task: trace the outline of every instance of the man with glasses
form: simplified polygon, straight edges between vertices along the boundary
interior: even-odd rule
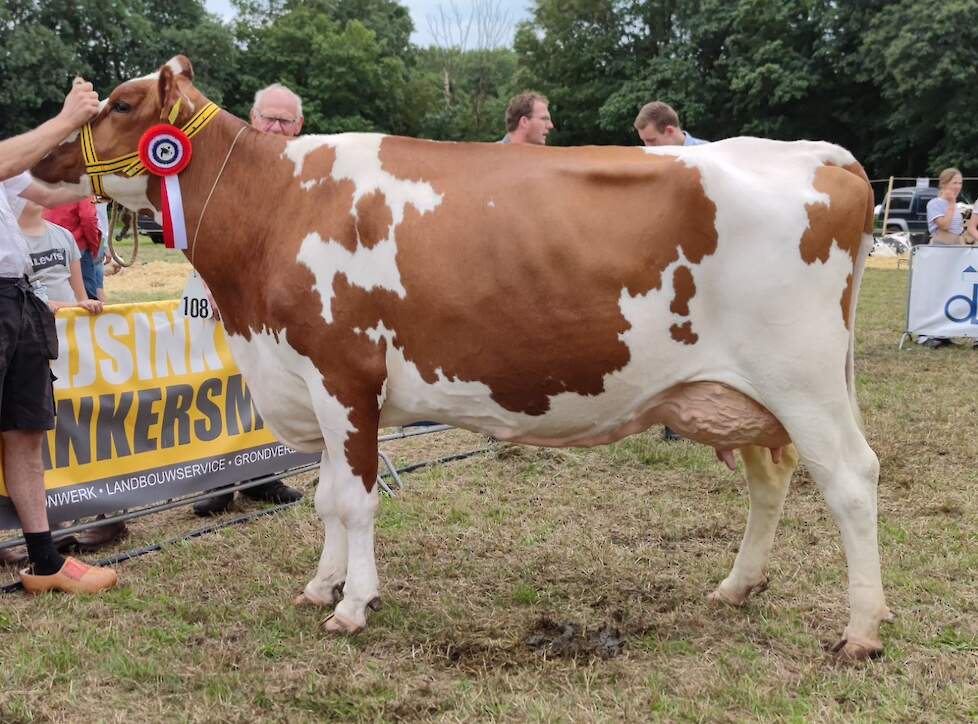
[[[542,95],[531,91],[525,91],[511,98],[505,114],[507,133],[498,143],[546,145],[549,132],[555,128],[551,118],[548,99]]]
[[[303,122],[301,98],[283,84],[275,83],[256,92],[253,106],[250,113],[251,125],[255,128],[264,132],[290,137],[297,136],[301,130]],[[278,504],[283,504],[301,500],[303,494],[279,481],[274,481],[241,491],[246,497],[256,500]],[[193,506],[194,513],[199,516],[213,516],[225,512],[231,505],[233,493],[229,493],[202,500]]]
[[[300,133],[303,123],[301,98],[283,84],[275,83],[260,90],[256,93],[254,103],[250,115],[252,126],[262,131],[290,137],[296,136]]]

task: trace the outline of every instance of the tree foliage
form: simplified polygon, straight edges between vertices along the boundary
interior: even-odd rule
[[[512,50],[504,48],[475,50],[460,52],[451,49],[429,48],[419,52],[417,64],[417,76],[422,83],[427,97],[426,112],[421,121],[419,135],[428,138],[447,140],[474,140],[483,141],[498,140],[503,134],[505,108],[509,99],[514,93],[513,78],[516,67],[516,55]]]
[[[517,85],[541,92],[549,98],[556,125],[553,139],[557,144],[622,143],[628,138],[621,128],[602,125],[599,121],[600,110],[609,97],[629,78],[629,70],[634,67],[628,34],[631,16],[627,11],[627,3],[616,0],[538,0],[533,21],[521,25],[516,34],[515,47],[520,63],[517,75]]]
[[[221,102],[223,89],[232,82],[237,51],[231,31],[216,18],[207,14],[198,0],[174,0],[164,3],[127,0],[9,0],[0,7],[0,75],[0,132],[5,136],[31,128],[57,112],[74,76],[79,75],[93,82],[97,90],[105,94],[122,81],[152,72],[178,51],[192,56],[202,90]]]
[[[951,165],[974,169],[978,166],[978,127],[973,121],[978,95],[978,57],[970,50],[978,40],[978,4],[972,0],[900,0],[882,9],[867,22],[862,51],[879,85],[882,105],[886,110],[879,136],[867,156],[887,160],[892,169],[927,169],[934,174]]]
[[[382,130],[406,132],[410,115],[401,110],[411,108],[406,93],[408,86],[407,58],[389,51],[389,47],[400,42],[398,34],[380,35],[363,20],[349,19],[334,10],[340,3],[323,0],[317,2],[289,3],[262,25],[247,28],[247,49],[239,59],[239,85],[232,108],[242,115],[248,112],[254,92],[271,82],[282,82],[302,96],[307,130],[314,132],[365,131]],[[377,23],[385,24],[384,15],[378,12],[374,18]]]

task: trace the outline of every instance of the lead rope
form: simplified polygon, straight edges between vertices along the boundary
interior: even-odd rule
[[[136,260],[139,248],[139,239],[137,219],[135,213],[130,213],[124,217],[129,222],[123,223],[124,227],[130,227],[119,232],[123,237],[127,231],[131,232],[133,245],[130,258],[126,260],[116,248],[116,242],[120,241],[116,237],[115,228],[121,219],[123,206],[114,200],[110,200],[109,204],[111,209],[109,223],[108,246],[109,254],[114,263],[121,267],[130,267]]]
[[[195,256],[197,245],[196,243],[198,234],[202,224],[206,209],[213,194],[222,176],[232,152],[240,136],[249,126],[243,125],[234,138],[210,191],[205,200],[195,231],[192,242],[191,257],[191,264],[196,274]]]

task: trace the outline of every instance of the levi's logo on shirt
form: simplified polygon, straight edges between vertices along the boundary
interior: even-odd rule
[[[36,272],[49,268],[57,266],[68,267],[66,253],[63,249],[53,249],[48,251],[30,254],[33,270]]]

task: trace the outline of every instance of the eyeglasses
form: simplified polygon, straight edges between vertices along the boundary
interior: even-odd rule
[[[271,116],[267,116],[260,112],[255,113],[263,123],[263,124],[269,127],[278,124],[283,127],[294,125],[299,119],[297,118],[284,118]]]

